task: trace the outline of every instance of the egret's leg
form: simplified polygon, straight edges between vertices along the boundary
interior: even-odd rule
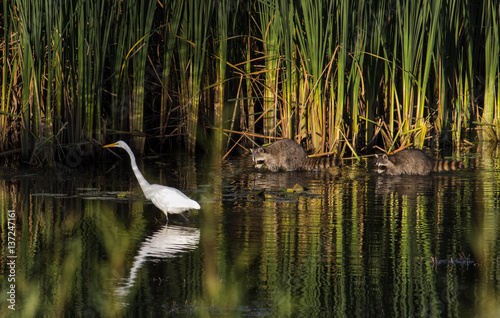
[[[189,223],[189,219],[182,213],[179,214],[182,215],[186,221],[188,223]]]

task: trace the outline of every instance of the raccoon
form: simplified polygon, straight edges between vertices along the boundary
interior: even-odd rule
[[[304,149],[295,141],[288,139],[281,139],[268,146],[254,149],[250,149],[252,154],[252,158],[255,167],[259,169],[264,165],[272,172],[276,172],[281,169],[287,171],[307,170],[308,171],[325,169],[341,165],[341,161],[332,157],[309,158]]]
[[[462,168],[462,163],[457,161],[449,160],[443,160],[435,159],[426,154],[424,151],[416,149],[406,149],[389,156],[385,154],[381,156],[377,156],[376,166],[376,170],[379,174],[392,175],[427,175],[432,172],[438,172],[456,170]]]

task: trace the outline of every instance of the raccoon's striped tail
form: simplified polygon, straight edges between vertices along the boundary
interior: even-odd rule
[[[462,169],[463,167],[463,163],[459,161],[449,160],[434,160],[433,165],[433,171],[436,172],[452,171]]]
[[[308,158],[308,160],[306,166],[306,170],[321,170],[336,167],[341,167],[342,165],[342,160],[339,159],[334,157],[328,156],[324,156],[326,157],[318,157]]]

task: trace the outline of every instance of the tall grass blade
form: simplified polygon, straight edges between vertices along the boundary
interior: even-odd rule
[[[365,115],[360,113],[364,108],[360,98],[365,94],[363,82],[363,76],[362,71],[364,67],[365,54],[361,53],[365,51],[366,41],[365,31],[367,28],[367,21],[366,10],[364,5],[364,1],[358,1],[356,10],[351,10],[357,14],[351,13],[350,21],[357,21],[352,32],[354,36],[354,42],[348,47],[353,47],[354,51],[352,53],[352,62],[349,73],[350,98],[351,114],[352,112],[351,121],[352,143],[355,144],[360,130],[360,124],[358,121],[360,115]]]
[[[485,70],[484,111],[483,109],[482,121],[485,125],[483,127],[482,139],[500,141],[500,113],[500,96],[499,85],[500,63],[499,59],[500,51],[500,39],[499,28],[500,10],[494,1],[488,0],[483,5],[483,20],[482,24],[485,30],[485,51],[484,49]]]
[[[346,1],[339,1],[337,11],[338,13],[336,27],[336,35],[338,46],[338,53],[336,77],[332,79],[332,83],[336,81],[337,82],[336,99],[333,106],[335,111],[334,120],[334,124],[335,130],[332,138],[336,141],[341,139],[341,132],[344,128],[344,109],[346,106],[346,76],[348,52],[349,35],[348,30],[351,21],[349,19],[349,8],[350,2]]]
[[[297,103],[295,91],[297,86],[297,74],[298,74],[295,63],[297,59],[295,44],[295,32],[294,13],[295,11],[293,2],[282,0],[279,3],[279,11],[281,14],[281,22],[280,36],[283,48],[283,56],[280,62],[282,73],[282,88],[281,109],[280,113],[281,131],[283,132],[283,136],[294,139],[295,135],[294,127],[295,123],[293,119]]]
[[[130,40],[133,45],[131,48],[136,48],[135,55],[132,57],[133,73],[131,92],[130,117],[130,131],[132,134],[131,143],[135,150],[140,154],[144,154],[145,137],[136,133],[144,133],[144,114],[145,92],[145,82],[146,66],[148,51],[148,47],[153,21],[154,13],[156,6],[156,2],[148,0],[142,0],[140,1],[130,1],[129,6],[130,10],[127,10],[129,24],[128,29],[130,33]]]
[[[264,67],[265,71],[264,89],[262,102],[264,115],[263,124],[263,131],[265,136],[277,136],[276,126],[277,120],[278,98],[277,93],[279,70],[280,44],[280,36],[279,31],[281,28],[281,14],[276,2],[262,0],[258,0],[258,4],[260,28],[263,44],[263,50],[265,61]]]
[[[13,27],[14,27],[12,19],[7,18],[13,13],[12,1],[2,1],[2,6],[1,8],[2,12],[0,16],[3,18],[3,33],[2,35],[3,43],[0,44],[2,53],[2,73],[2,77],[0,109],[1,110],[0,117],[0,151],[5,151],[7,148],[7,133],[9,121],[9,117],[6,115],[10,110],[9,108],[12,85],[12,81],[15,77],[11,74],[17,69],[17,60],[10,55],[11,47],[10,39],[13,33]],[[11,79],[9,82],[9,74]],[[9,64],[13,62],[13,65]]]
[[[304,84],[308,89],[303,92],[308,96],[305,102],[306,115],[308,119],[308,123],[307,128],[311,139],[312,147],[317,152],[323,151],[326,139],[326,102],[324,93],[325,85],[325,81],[324,72],[327,67],[326,59],[327,57],[327,49],[331,49],[333,44],[331,38],[333,35],[331,31],[333,27],[334,7],[331,1],[324,11],[324,3],[320,2],[301,1],[297,10],[295,23],[297,31],[297,37],[300,53],[303,58],[301,64],[303,68]],[[302,21],[299,17],[304,17]],[[332,54],[333,50],[328,53]]]
[[[442,5],[441,0],[436,0],[431,3],[426,3],[425,12],[423,17],[422,28],[429,30],[429,32],[421,31],[425,35],[426,39],[423,43],[426,43],[426,47],[418,50],[425,51],[425,55],[421,56],[424,60],[420,62],[419,73],[417,106],[415,122],[416,129],[421,129],[421,133],[418,134],[415,139],[415,144],[418,148],[422,148],[426,137],[426,125],[424,117],[425,104],[428,99],[426,95],[430,77],[431,64],[434,60],[436,50],[434,46],[436,41],[437,33],[438,29],[442,28],[442,25],[440,24],[441,10]]]
[[[179,29],[181,23],[183,8],[184,10],[184,0],[175,1],[165,0],[163,4],[165,9],[165,15],[167,22],[165,25],[165,50],[163,62],[162,89],[160,116],[160,135],[164,135],[166,131],[167,122],[168,124],[171,97],[169,93],[170,85],[172,81],[171,79],[174,75],[171,70],[176,67],[175,66],[173,59],[176,46]]]
[[[189,77],[187,81],[187,100],[184,105],[187,109],[187,146],[190,153],[195,151],[200,106],[203,86],[203,77],[205,69],[208,33],[210,23],[213,9],[213,1],[203,1],[200,3],[194,0],[188,0],[186,3],[184,19],[183,23],[185,39],[194,45],[189,47],[189,63],[184,64],[189,73]]]
[[[22,143],[22,154],[26,158],[30,155],[30,151],[34,148],[35,142],[41,134],[41,89],[43,60],[45,43],[42,42],[43,38],[41,33],[42,29],[43,17],[42,1],[35,1],[19,0],[14,3],[18,10],[21,28],[19,30],[19,51],[22,64],[23,91],[22,98],[22,116],[23,120]]]
[[[217,23],[217,30],[216,35],[218,36],[217,41],[215,44],[216,48],[215,47],[217,58],[217,77],[215,90],[214,113],[214,125],[217,129],[215,133],[214,144],[215,153],[221,153],[223,150],[224,139],[223,127],[226,104],[225,84],[227,76],[228,46],[230,10],[232,1],[230,0],[222,0],[217,2]]]

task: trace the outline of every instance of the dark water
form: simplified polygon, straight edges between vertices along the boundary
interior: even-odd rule
[[[138,160],[148,181],[177,187],[199,202],[202,210],[188,214],[189,224],[180,215],[171,215],[168,225],[162,212],[145,200],[123,152],[124,161],[100,163],[95,165],[58,167],[55,171],[2,168],[0,179],[1,244],[0,255],[1,316],[102,317],[125,316],[194,316],[385,317],[494,317],[500,314],[499,283],[500,174],[498,148],[485,144],[466,156],[464,171],[420,177],[383,178],[373,174],[371,159],[346,163],[343,169],[318,173],[269,173],[248,168],[246,158],[236,158],[223,162],[187,157]]]

